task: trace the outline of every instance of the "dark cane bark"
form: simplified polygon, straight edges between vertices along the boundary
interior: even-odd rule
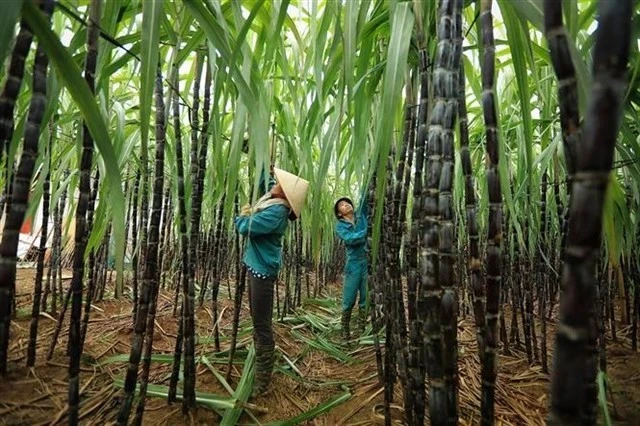
[[[604,200],[622,115],[622,108],[627,84],[626,69],[629,57],[633,4],[632,0],[620,0],[615,2],[599,1],[599,21],[593,55],[593,80],[589,105],[585,117],[584,132],[572,185],[565,261],[562,272],[563,290],[560,303],[560,323],[556,337],[552,378],[550,424],[595,424],[597,391],[595,380],[597,371],[597,328],[595,310],[596,282],[595,267],[600,251]]]

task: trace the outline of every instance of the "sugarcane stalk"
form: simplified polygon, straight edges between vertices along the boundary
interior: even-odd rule
[[[32,306],[32,315],[30,323],[30,332],[29,343],[27,351],[27,366],[31,367],[35,366],[37,337],[38,329],[38,322],[40,310],[44,265],[44,261],[48,236],[50,193],[51,161],[54,133],[54,127],[51,122],[49,126],[50,133],[48,150],[44,153],[48,163],[46,175],[43,184],[43,198],[42,225],[40,235],[40,242],[38,252],[37,268],[36,273],[34,295]]]
[[[455,249],[456,245],[455,216],[453,197],[454,169],[454,131],[458,114],[458,98],[459,70],[461,66],[462,38],[462,19],[461,10],[464,2],[456,0],[451,6],[451,50],[449,61],[449,69],[443,94],[447,98],[441,138],[441,172],[438,193],[439,238],[438,257],[438,279],[443,290],[441,310],[443,345],[443,355],[445,390],[447,401],[447,421],[449,425],[458,425],[458,350],[457,333],[458,311],[458,291],[455,273]],[[435,93],[437,97],[440,90],[436,84]],[[441,21],[439,25],[447,25]],[[441,31],[440,35],[446,39]]]
[[[183,294],[178,323],[178,330],[174,354],[174,359],[168,395],[168,402],[173,403],[176,399],[176,392],[182,355],[184,328],[184,302],[188,299],[189,253],[189,236],[187,232],[187,217],[185,201],[184,169],[183,160],[183,150],[180,121],[179,98],[177,90],[179,90],[179,82],[176,76],[174,83],[175,90],[173,98],[173,122],[174,128],[177,169],[178,215],[179,219],[180,251],[180,262],[181,272],[176,291],[176,300],[173,307],[178,305],[177,300],[180,288],[182,288]]]
[[[397,377],[399,377],[402,385],[406,390],[406,365],[403,352],[403,341],[406,334],[404,330],[406,320],[404,310],[399,307],[403,305],[401,291],[398,284],[398,270],[395,240],[398,240],[394,223],[398,223],[394,216],[396,204],[394,203],[393,164],[394,147],[392,147],[387,158],[387,177],[383,210],[384,231],[382,236],[384,243],[380,259],[383,270],[384,284],[383,288],[384,298],[385,319],[384,388],[384,401],[385,423],[390,425],[391,417],[390,407],[393,402],[393,391]]]
[[[80,169],[79,197],[76,209],[76,216],[75,245],[73,259],[73,275],[70,287],[71,291],[71,306],[69,336],[70,357],[69,372],[69,424],[74,425],[78,424],[79,418],[79,405],[80,401],[79,386],[80,357],[82,352],[81,341],[80,319],[82,307],[84,267],[84,256],[88,238],[88,227],[86,215],[89,203],[90,193],[90,179],[93,151],[93,139],[84,121],[83,130],[82,151]],[[90,18],[87,31],[87,53],[85,61],[85,80],[93,94],[95,87],[95,73],[97,62],[99,28],[102,0],[92,0],[89,8]]]
[[[460,20],[456,19],[457,0],[443,0],[439,5],[437,28],[438,38],[433,76],[434,102],[429,121],[426,156],[427,160],[426,190],[423,198],[424,208],[423,239],[425,246],[421,251],[420,262],[423,273],[421,289],[426,307],[425,335],[430,392],[429,403],[431,423],[435,425],[448,424],[457,418],[457,392],[455,388],[456,326],[451,327],[457,316],[457,305],[453,279],[453,265],[451,254],[453,243],[453,214],[451,193],[453,174],[453,130],[457,114],[457,86],[461,47],[455,41],[455,30]]]
[[[595,381],[597,370],[597,351],[594,347],[597,337],[595,296],[596,292],[595,262],[600,251],[602,232],[603,206],[622,116],[622,109],[627,85],[626,74],[631,36],[631,22],[633,15],[633,1],[622,0],[616,2],[600,1],[598,27],[596,31],[593,55],[593,82],[584,125],[584,131],[571,190],[570,209],[565,261],[562,272],[563,290],[560,303],[560,323],[556,337],[551,392],[550,424],[596,424],[597,387]]]
[[[218,217],[216,229],[215,244],[214,254],[215,262],[215,266],[213,274],[212,295],[213,320],[214,342],[216,351],[220,351],[220,336],[218,320],[218,298],[220,283],[222,276],[221,270],[222,258],[222,244],[223,218],[223,214],[226,197],[226,193],[223,195],[218,208]],[[276,302],[278,306],[278,313],[279,311],[279,298],[277,292],[279,287],[276,283]]]
[[[413,389],[413,412],[411,419],[416,425],[424,423],[426,362],[422,348],[422,338],[424,326],[424,319],[423,315],[426,310],[424,293],[417,290],[421,288],[422,276],[418,272],[418,256],[421,245],[420,236],[423,232],[421,219],[424,214],[424,206],[421,202],[423,190],[424,157],[427,134],[427,127],[429,108],[429,77],[428,64],[429,60],[424,38],[421,32],[418,36],[419,54],[420,91],[415,148],[416,154],[413,191],[414,205],[412,211],[412,223],[408,254],[408,263],[409,271],[407,279],[408,290],[411,300],[415,300],[415,313],[411,315],[411,308],[408,315],[416,317],[409,320],[409,334],[410,346],[408,354],[408,361]]]
[[[486,136],[486,174],[488,190],[489,208],[486,265],[486,316],[487,322],[485,344],[485,353],[482,366],[482,395],[481,408],[483,425],[493,425],[495,420],[495,386],[498,368],[497,351],[498,328],[501,279],[502,204],[499,171],[498,167],[500,143],[498,135],[498,120],[495,102],[495,45],[493,31],[492,0],[482,0],[480,19],[482,27],[482,37],[484,53],[484,58],[482,70],[482,83],[483,90],[482,99]]]
[[[91,304],[95,298],[96,284],[97,277],[96,268],[96,255],[95,250],[91,250],[89,256],[89,282],[87,288],[84,314],[82,322],[80,344],[81,351],[83,349],[89,322]],[[92,191],[87,212],[87,233],[90,233],[93,227],[93,219],[95,208],[95,204],[97,197],[100,177],[98,169],[94,178]]]
[[[138,289],[138,279],[139,275],[138,270],[139,253],[138,248],[138,220],[139,222],[138,206],[140,194],[141,173],[139,169],[136,174],[132,196],[133,198],[132,219],[131,217],[132,225],[132,269],[133,275],[132,280],[133,306],[132,311],[133,325],[136,321],[139,294]]]
[[[54,224],[53,237],[49,260],[49,265],[46,282],[41,300],[41,311],[46,311],[47,309],[49,295],[53,292],[53,299],[55,300],[56,295],[55,288],[55,280],[57,277],[56,267],[57,249],[57,227],[59,211],[59,202],[54,203],[52,216]],[[51,286],[53,280],[53,290]]]
[[[568,41],[568,35],[562,21],[562,0],[544,0],[544,29],[555,74],[558,80],[558,95],[560,107],[560,117],[567,174],[567,196],[571,197],[573,179],[575,174],[579,145],[582,136],[578,100],[577,80]],[[570,213],[570,209],[566,208],[561,224],[561,235],[560,258],[561,262],[565,261],[566,243]]]
[[[194,81],[194,105],[192,110],[191,147],[191,172],[192,180],[191,221],[189,245],[190,253],[189,257],[188,284],[183,291],[183,318],[185,322],[183,326],[184,340],[184,367],[183,414],[195,406],[195,383],[196,379],[195,368],[195,278],[197,260],[197,250],[199,239],[202,190],[204,176],[202,168],[202,159],[197,155],[201,149],[206,161],[207,135],[204,131],[198,144],[199,114],[198,104],[195,100],[199,98],[200,81],[201,74],[205,61],[203,56],[198,55],[196,77]],[[203,117],[205,128],[208,124],[209,102],[209,97],[211,81],[211,67],[207,66],[206,69]]]
[[[149,228],[149,243],[146,255],[145,280],[149,282],[151,295],[149,310],[146,327],[146,335],[140,391],[140,396],[133,425],[141,425],[144,412],[146,391],[147,389],[153,343],[155,319],[160,275],[158,271],[160,223],[162,212],[164,177],[165,135],[165,109],[163,97],[161,65],[158,64],[155,93],[156,111],[156,139],[155,144],[156,152],[152,207]]]
[[[7,189],[3,210],[0,210],[0,217],[6,208],[6,218],[0,245],[0,295],[0,376],[6,376],[12,306],[15,292],[16,258],[20,227],[24,217],[24,212],[14,208],[12,213],[10,198],[14,196]],[[14,45],[9,65],[6,82],[0,97],[0,165],[5,152],[8,152],[14,129],[14,110],[17,97],[21,89],[26,58],[28,55],[33,38],[32,30],[23,19],[20,23],[20,29]],[[9,172],[11,160],[6,156],[7,172],[6,180],[7,184],[13,179]],[[30,171],[25,168],[29,165],[25,162],[23,171],[30,181],[33,165]],[[20,196],[25,200],[19,204],[24,205],[28,197],[28,187],[19,189],[27,191]],[[26,153],[25,160],[32,154],[33,148],[29,146],[30,150],[25,149]]]
[[[548,374],[547,336],[546,304],[548,289],[548,275],[541,271],[538,275],[539,285],[541,289],[538,301],[539,305],[538,314],[540,318],[541,326],[541,359],[542,369],[545,374]],[[548,172],[545,170],[542,177],[541,202],[541,212],[540,227],[538,262],[539,265],[544,265],[543,252],[548,245],[547,240],[547,204],[546,200],[548,180]]]
[[[464,190],[465,200],[465,215],[469,244],[468,260],[467,264],[470,275],[470,282],[472,293],[472,301],[474,318],[476,329],[476,339],[478,343],[478,354],[481,359],[484,354],[485,345],[484,340],[486,322],[484,301],[485,293],[485,287],[479,244],[479,232],[477,218],[476,194],[469,147],[469,136],[465,89],[465,71],[462,63],[459,70],[458,100],[458,107],[460,138],[460,152],[461,164],[465,180]]]
[[[416,297],[417,289],[416,284],[417,242],[413,239],[417,237],[417,232],[412,231],[405,244],[405,262],[410,271],[407,277],[407,312],[408,334],[405,338],[403,350],[406,364],[407,385],[404,394],[405,412],[408,424],[414,424],[416,411],[414,407],[418,394],[417,390],[419,373],[417,364],[418,360],[416,354],[418,347],[414,345],[412,331],[415,327],[417,308]],[[397,183],[396,192],[399,186],[401,191],[400,201],[400,212],[397,226],[401,236],[406,228],[406,211],[408,194],[410,190],[412,162],[415,146],[416,137],[415,126],[417,122],[417,110],[414,106],[415,100],[413,94],[412,80],[408,74],[406,88],[407,96],[405,111],[404,146],[407,150],[407,163],[405,168],[401,160],[398,164],[398,169],[403,168],[403,175]],[[414,206],[414,210],[419,209],[419,206]],[[397,174],[401,175],[400,169]],[[421,161],[420,168],[424,162]],[[418,172],[421,176],[422,170]]]

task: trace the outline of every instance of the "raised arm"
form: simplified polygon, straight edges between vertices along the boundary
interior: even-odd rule
[[[259,184],[258,189],[258,198],[262,196],[272,188],[276,183],[275,179],[271,173],[267,172],[267,170],[263,168],[263,170],[260,176]],[[265,181],[268,176],[268,181],[265,192]]]
[[[366,186],[364,186],[362,191],[361,191],[359,204],[357,209],[356,214],[358,218],[358,227],[363,226],[366,228],[367,224],[369,208],[368,203],[369,199],[368,194],[369,196],[369,188]]]
[[[277,205],[248,216],[239,216],[235,218],[235,225],[240,235],[247,236],[254,236],[265,235],[273,233],[282,227],[282,226],[287,224],[287,213],[282,211],[287,207]]]

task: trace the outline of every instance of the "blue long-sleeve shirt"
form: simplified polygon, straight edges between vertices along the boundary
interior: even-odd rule
[[[277,204],[248,216],[239,216],[235,218],[235,225],[240,235],[248,237],[243,261],[245,265],[260,274],[270,277],[276,277],[281,266],[282,238],[288,226],[289,207]]]
[[[336,223],[335,230],[339,238],[345,243],[347,255],[347,263],[344,267],[349,268],[350,264],[367,259],[366,255],[367,251],[368,211],[368,197],[366,197],[366,187],[360,199],[360,203],[354,215],[354,224],[342,218]]]

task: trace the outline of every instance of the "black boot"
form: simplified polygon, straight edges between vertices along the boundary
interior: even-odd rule
[[[348,310],[343,310],[341,324],[342,322],[342,339],[346,342],[350,340],[350,324],[352,309],[346,309]]]
[[[275,345],[270,345],[266,346],[262,345],[256,345],[256,357],[254,375],[254,381],[252,394],[252,398],[259,396],[267,391],[270,383],[274,361],[274,353]]]

